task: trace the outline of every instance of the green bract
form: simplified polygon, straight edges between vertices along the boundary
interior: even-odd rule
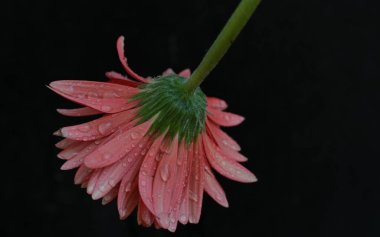
[[[180,140],[184,139],[189,144],[197,139],[198,134],[204,130],[206,117],[206,107],[207,103],[205,94],[201,91],[199,87],[192,93],[187,93],[184,87],[185,78],[177,75],[171,75],[169,76],[157,77],[149,83],[140,86],[141,92],[134,96],[133,100],[139,100],[139,108],[138,115],[140,119],[139,123],[142,123],[150,119],[155,118],[149,130],[149,135],[159,135],[165,132],[173,139],[177,134]]]

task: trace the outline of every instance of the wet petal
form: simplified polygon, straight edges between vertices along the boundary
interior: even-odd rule
[[[79,143],[74,143],[69,146],[59,153],[57,154],[58,158],[66,160],[69,160],[73,158],[90,143],[86,142],[81,142]]]
[[[220,127],[209,121],[206,121],[206,126],[208,131],[214,139],[219,146],[223,148],[230,149],[237,151],[240,151],[241,149],[238,143],[228,135],[221,130]]]
[[[118,194],[118,202],[117,202],[120,219],[123,220],[127,218],[133,211],[136,207],[139,201],[139,198],[137,184],[137,179],[134,180],[133,183],[129,183],[132,181],[125,181],[126,179],[124,178],[120,185],[119,191]]]
[[[138,221],[138,224],[143,226],[145,227],[149,227],[153,224],[154,220],[154,216],[153,215],[145,205],[143,201],[141,199],[139,200],[137,217]]]
[[[112,135],[114,137],[102,145],[85,158],[85,164],[90,168],[101,168],[109,165],[119,160],[130,152],[135,147],[139,144],[141,140],[149,129],[151,122],[149,121],[132,128],[128,127],[121,129],[116,133]]]
[[[94,115],[100,114],[103,112],[93,109],[94,108],[84,107],[83,108],[69,109],[57,109],[57,112],[65,116],[74,117],[78,117]]]
[[[85,141],[98,139],[106,136],[116,131],[123,123],[127,123],[131,121],[136,115],[136,109],[124,111],[116,114],[103,116],[103,117],[89,122],[78,125],[73,126],[65,127],[60,130],[61,135],[64,137],[75,140],[80,140]]]
[[[102,201],[102,205],[105,205],[109,203],[117,197],[119,189],[119,186],[116,186],[108,192],[103,198]]]
[[[209,139],[204,133],[202,136],[204,145],[205,152],[208,160],[213,168],[217,171],[222,175],[232,180],[239,181],[239,182],[248,183],[257,181],[256,177],[247,169],[238,163],[232,160],[225,157],[217,151],[215,144],[211,141]]]
[[[64,149],[73,144],[74,143],[78,143],[79,145],[80,141],[77,141],[65,138],[66,139],[63,139],[59,142],[55,144],[56,147],[60,149]]]
[[[91,169],[90,169],[84,165],[81,165],[77,171],[75,175],[74,182],[76,184],[80,184],[85,182],[89,180],[90,177],[93,170]]]
[[[223,189],[218,182],[212,172],[208,164],[206,164],[205,167],[205,179],[204,188],[207,193],[218,203],[224,207],[229,207],[228,202],[225,193]]]
[[[103,169],[95,188],[92,194],[92,199],[96,200],[102,197],[118,184],[122,178],[126,183],[127,181],[132,182],[136,178],[144,156],[147,150],[151,143],[147,137],[144,137],[140,143],[134,149],[121,159],[117,162]]]
[[[154,213],[152,193],[153,187],[153,182],[159,159],[160,159],[160,154],[159,152],[164,135],[162,135],[156,139],[150,148],[145,157],[139,172],[139,190],[141,198],[146,206],[150,211],[150,212]]]
[[[114,113],[122,111],[131,108],[129,101],[129,99],[139,91],[139,89],[124,86],[110,83],[93,82],[81,81],[56,81],[51,83],[49,88],[58,94],[72,101],[85,106],[90,107],[96,110],[100,111],[104,113]],[[89,88],[77,86],[85,83]]]
[[[153,200],[154,212],[157,217],[157,219],[161,226],[166,229],[169,228],[169,221],[170,223],[169,214],[172,196],[172,193],[178,192],[178,190],[174,190],[175,186],[176,178],[175,174],[176,166],[176,159],[178,155],[178,139],[177,137],[168,145],[163,145],[164,152],[161,160],[157,168],[153,183]]]
[[[207,117],[211,119],[212,121],[221,126],[226,126],[226,127],[239,125],[241,123],[244,121],[244,117],[231,113],[222,111],[208,107],[207,110]]]
[[[215,97],[207,97],[207,106],[211,108],[222,110],[226,109],[228,107],[227,103],[223,100]]]
[[[203,198],[204,180],[204,153],[202,147],[202,138],[203,137],[199,136],[198,141],[195,145],[193,154],[191,172],[189,176],[189,223],[198,223],[200,218]]]

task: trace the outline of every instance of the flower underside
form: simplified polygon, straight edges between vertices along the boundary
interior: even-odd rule
[[[183,140],[188,144],[194,142],[205,127],[206,115],[206,108],[207,104],[206,97],[199,87],[193,93],[189,94],[185,93],[183,87],[186,78],[176,75],[170,75],[168,76],[158,77],[151,82],[140,86],[141,91],[131,99],[139,101],[138,115],[140,119],[139,123],[146,122],[154,117],[154,121],[151,126],[148,132],[149,135],[156,136],[166,133],[173,139],[177,134],[180,141]]]

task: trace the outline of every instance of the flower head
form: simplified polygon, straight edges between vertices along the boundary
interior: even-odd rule
[[[178,223],[198,223],[200,218],[204,190],[220,205],[228,207],[226,195],[212,172],[215,171],[232,180],[248,183],[256,181],[256,177],[239,163],[248,159],[239,153],[240,147],[234,140],[221,130],[221,126],[236,126],[245,119],[241,116],[226,112],[227,104],[224,100],[212,97],[206,97],[199,88],[189,95],[180,88],[191,74],[188,69],[176,74],[169,68],[162,75],[154,79],[141,77],[130,68],[124,55],[124,38],[120,37],[117,42],[118,55],[123,66],[128,75],[135,80],[130,79],[123,75],[112,71],[107,73],[108,82],[81,81],[54,81],[48,87],[60,95],[84,107],[73,109],[58,109],[59,113],[68,116],[78,116],[101,115],[98,119],[82,124],[62,128],[54,134],[65,138],[55,145],[62,150],[57,156],[66,161],[60,169],[66,170],[78,168],[75,177],[75,183],[81,185],[94,200],[101,199],[104,205],[116,198],[120,218],[125,219],[137,208],[138,223],[144,226],[154,226],[175,231]]]

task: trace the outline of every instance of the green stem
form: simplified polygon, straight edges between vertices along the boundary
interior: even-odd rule
[[[199,65],[191,76],[189,80],[184,84],[184,89],[189,93],[193,93],[194,91],[202,82],[213,69],[216,65],[221,59],[227,51],[238,35],[248,21],[260,2],[260,0],[242,0],[218,36],[204,57]]]

